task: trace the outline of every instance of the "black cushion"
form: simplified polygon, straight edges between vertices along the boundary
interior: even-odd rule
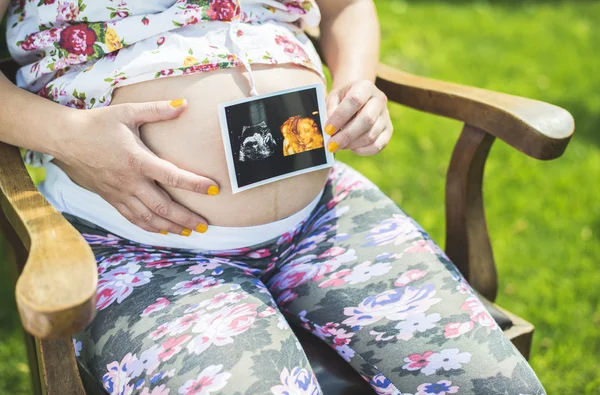
[[[83,366],[77,359],[78,368],[80,376],[86,395],[106,395],[107,393],[104,388],[102,384],[97,382],[85,366]]]

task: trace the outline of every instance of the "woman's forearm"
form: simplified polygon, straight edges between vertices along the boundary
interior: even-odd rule
[[[321,0],[319,4],[322,15],[322,20],[320,28],[321,34],[321,44],[325,60],[332,74],[334,88],[344,86],[354,81],[366,79],[375,82],[376,70],[379,59],[379,43],[380,39],[379,26],[375,6],[371,0]]]
[[[54,156],[60,151],[61,142],[69,136],[62,132],[73,128],[73,120],[77,110],[62,106],[17,87],[8,80],[4,75],[0,72],[0,141],[41,152],[50,154]]]

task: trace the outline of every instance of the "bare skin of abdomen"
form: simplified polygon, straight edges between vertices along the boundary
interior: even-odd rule
[[[143,102],[183,98],[187,100],[189,106],[178,119],[144,125],[141,129],[141,139],[157,155],[181,168],[215,180],[220,186],[220,193],[215,197],[163,186],[175,201],[204,217],[210,225],[238,227],[258,225],[273,222],[291,215],[300,210],[312,201],[322,189],[327,179],[328,169],[321,170],[297,176],[233,194],[230,183],[218,115],[218,104],[249,96],[249,82],[244,68],[239,67],[178,77],[172,77],[121,87],[115,91],[112,104]],[[294,65],[252,65],[257,90],[261,94],[322,82],[320,76],[312,70]]]

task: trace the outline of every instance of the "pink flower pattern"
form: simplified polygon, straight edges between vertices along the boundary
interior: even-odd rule
[[[148,316],[153,312],[159,311],[167,307],[170,303],[168,299],[164,298],[161,297],[156,300],[156,302],[150,305],[145,309],[144,310],[141,315],[143,317]]]
[[[429,364],[428,358],[434,353],[432,351],[428,351],[421,354],[411,354],[403,360],[407,363],[402,368],[411,371],[416,370],[420,370]]]
[[[188,343],[187,348],[191,353],[200,354],[210,347],[211,345],[220,346],[233,343],[233,337],[241,334],[248,330],[255,321],[258,314],[256,310],[257,305],[250,303],[244,303],[234,306],[225,307],[211,314],[203,315],[193,327],[191,331],[197,335]]]
[[[444,338],[455,338],[464,334],[472,330],[475,326],[473,321],[470,321],[462,323],[458,322],[452,323],[447,324],[444,328]]]
[[[425,276],[427,273],[426,271],[422,271],[417,269],[413,269],[406,272],[401,275],[394,283],[394,285],[398,287],[402,287],[407,285],[412,282],[417,280]]]
[[[218,280],[211,276],[200,275],[200,276],[195,277],[188,281],[184,281],[177,284],[172,288],[174,291],[173,295],[184,295],[196,291],[201,292],[205,292],[212,288],[219,287],[224,280]]]
[[[140,266],[132,262],[124,266],[118,267],[106,272],[100,273],[100,278],[98,282],[97,295],[97,309],[102,310],[106,308],[115,302],[120,303],[132,293],[134,288],[142,286],[149,283],[153,273],[146,271],[140,271]]]
[[[179,389],[178,393],[184,395],[208,395],[212,392],[216,392],[224,388],[227,384],[232,374],[228,372],[222,372],[223,365],[210,365],[201,372],[196,379],[189,380]]]
[[[473,322],[477,323],[482,326],[494,330],[498,329],[498,325],[490,314],[476,296],[470,296],[464,303],[461,307],[462,310],[470,311],[470,317]]]
[[[183,349],[183,344],[187,342],[192,336],[188,335],[184,335],[176,338],[174,337],[169,339],[162,344],[163,351],[158,355],[159,359],[163,362],[167,361]]]

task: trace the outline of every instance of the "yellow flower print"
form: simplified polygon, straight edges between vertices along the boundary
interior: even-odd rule
[[[185,60],[184,58],[184,62],[183,66],[185,67],[189,67],[193,65],[198,64],[199,62],[195,57],[191,56],[186,56]]]
[[[122,48],[122,45],[120,39],[117,34],[115,30],[111,28],[108,28],[105,33],[105,43],[109,51],[115,51]]]
[[[304,1],[302,1],[302,8],[306,11],[310,11],[312,7],[313,4],[310,1],[306,0]]]

